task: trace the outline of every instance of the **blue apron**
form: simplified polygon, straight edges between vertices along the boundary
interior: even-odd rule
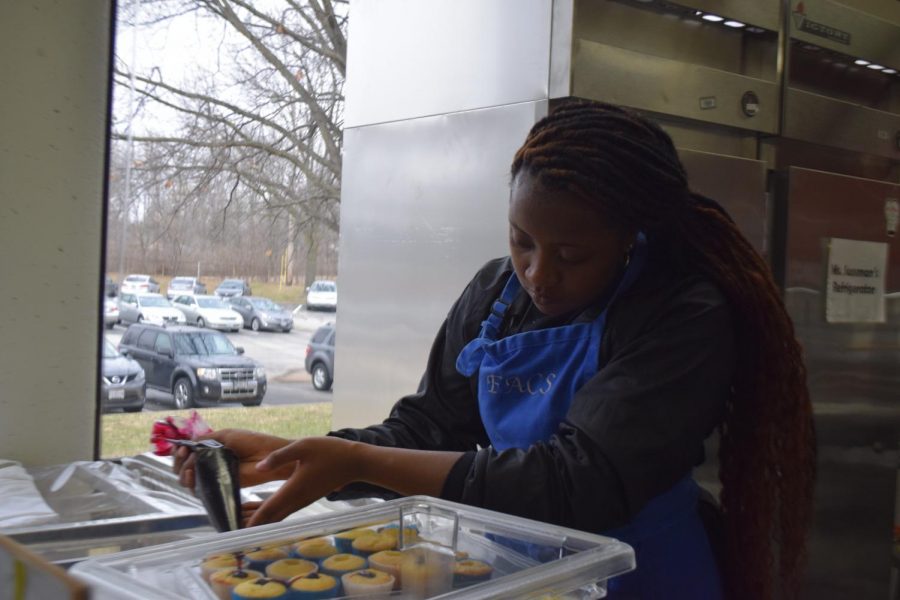
[[[600,368],[600,347],[607,316],[607,308],[594,321],[531,331],[500,338],[500,329],[506,310],[522,288],[514,272],[483,324],[479,336],[466,345],[457,359],[456,368],[462,375],[471,376],[478,371],[478,403],[483,423],[495,451],[513,448],[526,449],[534,443],[548,440],[565,417],[575,394]],[[637,598],[652,600],[657,598],[718,600],[722,596],[719,575],[706,533],[697,510],[699,488],[689,474],[669,490],[649,501],[627,526],[602,533],[629,543],[635,550],[637,570],[609,581],[609,597],[614,599]],[[647,249],[644,237],[639,235],[633,257],[607,306],[634,282],[646,261]],[[527,548],[535,558],[540,558],[540,548]]]

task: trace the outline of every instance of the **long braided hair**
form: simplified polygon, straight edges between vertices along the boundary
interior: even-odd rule
[[[536,124],[515,156],[511,169],[512,178],[524,170],[550,189],[566,190],[590,200],[613,225],[646,233],[653,255],[662,256],[706,277],[718,286],[732,307],[738,360],[723,422],[719,425],[721,502],[725,525],[724,578],[727,598],[799,597],[806,556],[806,536],[811,521],[815,466],[815,435],[801,347],[768,266],[718,204],[689,190],[685,172],[670,138],[660,127],[630,111],[599,102],[569,101]]]

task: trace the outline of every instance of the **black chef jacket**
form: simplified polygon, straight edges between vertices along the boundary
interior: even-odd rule
[[[703,444],[722,417],[734,370],[735,352],[732,319],[727,302],[715,284],[658,260],[649,262],[632,287],[611,304],[601,345],[601,370],[575,394],[566,417],[550,439],[527,448],[494,452],[482,424],[477,403],[477,375],[467,379],[454,366],[461,349],[479,333],[480,327],[513,271],[509,257],[490,261],[476,275],[453,306],[435,338],[418,392],[398,400],[385,422],[363,429],[342,429],[328,435],[384,446],[466,452],[451,470],[442,492],[442,498],[587,531],[599,532],[628,523],[649,500],[667,490],[704,460]],[[524,291],[508,310],[502,335],[595,319],[605,306],[605,299],[583,312],[554,319],[539,314]],[[329,496],[332,500],[384,494],[385,490],[357,483]]]

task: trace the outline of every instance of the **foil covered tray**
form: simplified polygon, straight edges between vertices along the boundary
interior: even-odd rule
[[[172,458],[147,454],[107,461],[82,461],[29,470],[41,495],[57,516],[52,522],[12,528],[3,528],[0,532],[60,566],[67,567],[90,557],[184,540],[190,540],[215,533],[203,503],[180,484],[172,471]],[[291,519],[324,514],[354,506],[368,505],[381,501],[365,500],[331,502],[323,499],[294,514]],[[277,481],[241,490],[242,501],[264,500],[276,492],[283,482]]]
[[[35,525],[3,529],[3,534],[28,547],[50,561],[65,567],[95,555],[197,537],[214,533],[203,505],[188,491],[182,488],[166,463],[140,456],[112,461],[82,461],[29,470],[42,497],[57,515],[53,521]]]

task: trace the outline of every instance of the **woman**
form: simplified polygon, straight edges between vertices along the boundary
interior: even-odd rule
[[[452,308],[435,340],[419,392],[399,401],[384,424],[294,442],[244,431],[223,431],[214,436],[241,455],[244,486],[281,477],[289,480],[271,499],[247,513],[250,526],[279,519],[336,489],[338,497],[377,492],[374,486],[402,494],[427,494],[584,530],[610,534],[635,546],[638,570],[611,583],[611,597],[690,598],[798,596],[811,508],[815,444],[804,366],[791,323],[766,265],[717,203],[690,192],[671,140],[658,126],[624,109],[599,103],[575,102],[563,105],[534,126],[513,161],[509,211],[510,257],[489,262],[479,271]],[[698,509],[699,490],[690,473],[703,459],[703,440],[718,428],[720,435],[720,470],[724,544],[714,552]],[[192,483],[192,467],[181,454],[176,465],[185,484]]]

